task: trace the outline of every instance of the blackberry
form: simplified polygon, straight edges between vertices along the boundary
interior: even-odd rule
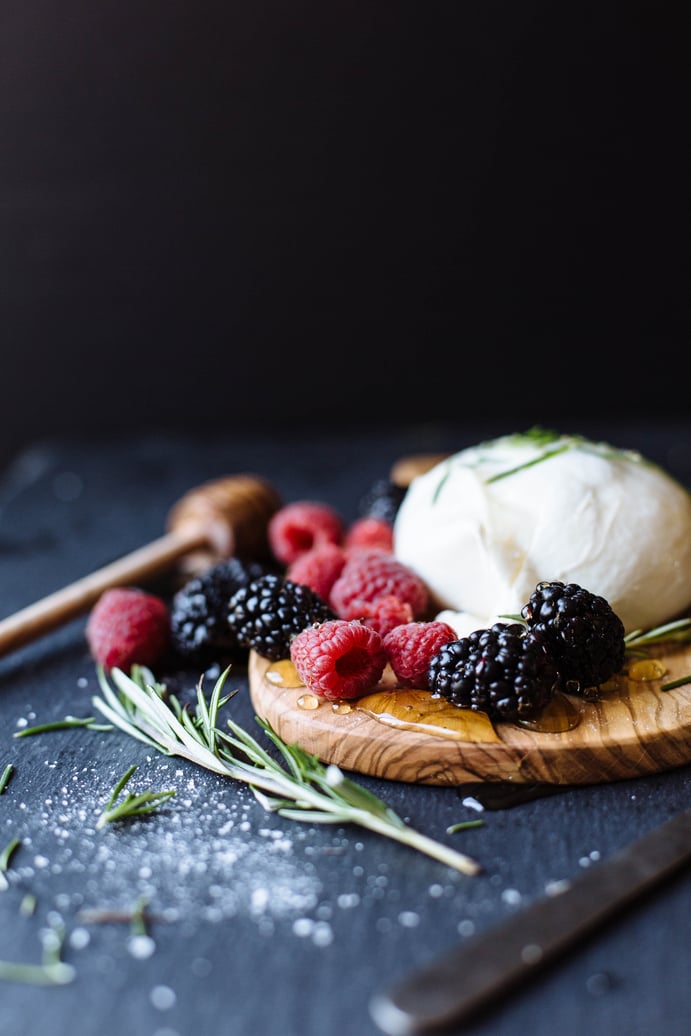
[[[275,573],[269,573],[241,588],[235,593],[230,602],[228,620],[239,642],[264,657],[274,661],[290,657],[290,644],[293,638],[307,626],[336,618],[335,614],[322,598],[306,585],[295,582]]]
[[[257,561],[244,561],[234,557],[218,563],[201,576],[191,579],[174,596],[171,609],[171,645],[178,656],[185,661],[206,665],[225,657],[240,657],[244,651],[227,619],[229,602],[238,589],[265,574],[270,568]]]
[[[393,525],[400,505],[406,493],[406,488],[386,479],[376,480],[359,502],[358,511],[361,517],[372,517],[381,519]]]
[[[530,717],[541,710],[553,697],[558,680],[558,671],[541,638],[518,623],[495,623],[491,628],[474,631],[468,636],[445,644],[431,660],[427,672],[428,684],[434,698],[444,697],[457,706],[484,712],[492,719],[510,722]]]
[[[625,630],[622,622],[604,597],[596,595],[574,583],[565,584],[559,581],[539,583],[521,613],[529,628],[544,638],[559,670],[563,688],[575,693],[605,682],[623,667],[625,652]]]

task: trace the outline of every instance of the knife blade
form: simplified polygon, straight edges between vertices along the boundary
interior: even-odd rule
[[[370,1013],[377,1026],[389,1036],[402,1036],[439,1029],[464,1019],[533,974],[628,904],[691,860],[691,813],[691,808],[654,829],[608,859],[590,868],[553,896],[545,896],[503,922],[445,954],[371,1000]]]

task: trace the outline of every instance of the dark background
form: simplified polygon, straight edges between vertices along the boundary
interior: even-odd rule
[[[540,422],[575,427],[583,417],[659,419],[688,414],[688,391],[680,375],[689,342],[687,58],[679,13],[663,4],[459,2],[273,3],[4,0],[0,13],[0,462],[37,437],[68,435],[106,436],[149,427],[200,430],[387,423],[392,417],[423,421],[500,418],[512,428]]]

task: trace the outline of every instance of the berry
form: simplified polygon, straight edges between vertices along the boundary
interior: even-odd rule
[[[126,672],[134,665],[152,666],[162,657],[169,645],[170,623],[169,609],[163,600],[156,596],[135,588],[117,588],[105,590],[91,611],[86,624],[86,639],[92,656],[97,664],[106,669],[119,668]]]
[[[328,601],[333,584],[340,574],[346,561],[346,553],[342,547],[334,543],[327,542],[313,548],[296,559],[287,569],[286,575],[291,581],[301,583],[309,587],[322,597],[324,601]]]
[[[300,556],[315,547],[327,542],[341,544],[344,533],[344,523],[339,514],[330,506],[321,502],[305,501],[296,501],[282,506],[270,519],[267,531],[270,547],[275,558],[284,565],[290,565]]]
[[[553,581],[539,583],[521,613],[529,628],[543,637],[557,665],[563,685],[570,691],[581,691],[605,682],[623,667],[625,652],[625,630],[622,622],[605,599],[575,584]]]
[[[380,682],[386,663],[386,656],[380,634],[359,622],[336,619],[303,629],[294,639],[291,645],[290,656],[300,677],[308,688],[321,696],[330,700],[352,699],[359,696]]]
[[[375,481],[359,503],[359,514],[363,517],[369,517],[381,519],[393,525],[400,505],[406,493],[406,488],[389,480],[382,479]]]
[[[358,602],[355,610],[360,611],[359,619],[366,625],[374,629],[383,637],[396,626],[412,622],[413,618],[413,612],[410,604],[393,595],[384,595],[371,602]]]
[[[414,618],[422,617],[428,605],[428,591],[422,579],[410,568],[388,553],[378,550],[358,550],[350,553],[342,572],[332,587],[329,603],[340,618],[355,619],[360,617],[364,606],[385,595],[394,595],[411,606]]]
[[[273,661],[289,657],[291,640],[306,627],[335,617],[333,612],[317,593],[305,585],[294,582],[274,573],[269,573],[239,589],[229,601],[228,620],[235,633],[240,644]]]
[[[230,599],[238,589],[269,571],[268,567],[262,563],[254,561],[246,561],[233,557],[218,563],[202,575],[187,582],[174,596],[171,609],[171,644],[176,653],[186,661],[207,665],[219,660],[219,657],[238,657],[245,651],[239,644],[234,629],[228,624],[228,608]]]
[[[457,706],[486,713],[491,719],[509,721],[527,718],[540,711],[553,698],[559,678],[558,670],[541,637],[525,629],[521,624],[495,623],[491,628],[474,631],[468,636],[445,644],[431,660],[428,670],[428,684],[433,696],[445,698]]]
[[[428,668],[431,660],[444,644],[457,639],[457,633],[449,624],[437,620],[428,622],[420,621],[398,625],[384,636],[384,646],[389,663],[395,674],[400,687],[418,688],[428,690]]]
[[[357,548],[380,549],[393,553],[393,526],[387,521],[381,518],[373,517],[364,517],[355,520],[349,527],[346,533],[344,542],[345,548]]]

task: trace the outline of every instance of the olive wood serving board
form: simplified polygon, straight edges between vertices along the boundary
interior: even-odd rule
[[[254,652],[250,652],[249,667],[250,695],[256,714],[267,722],[286,743],[297,744],[326,763],[333,763],[346,770],[396,781],[436,785],[455,785],[472,781],[510,781],[519,783],[582,784],[606,782],[669,770],[691,762],[691,683],[662,692],[661,685],[691,674],[691,647],[666,645],[667,651],[657,650],[649,654],[665,666],[664,677],[650,681],[635,681],[619,674],[615,687],[603,689],[597,702],[571,696],[566,700],[580,713],[576,726],[557,733],[538,731],[507,723],[496,723],[487,740],[467,740],[388,725],[351,704],[350,712],[335,712],[332,702],[319,698],[317,708],[305,709],[297,701],[308,692],[305,687],[280,686],[273,682],[275,666]]]

